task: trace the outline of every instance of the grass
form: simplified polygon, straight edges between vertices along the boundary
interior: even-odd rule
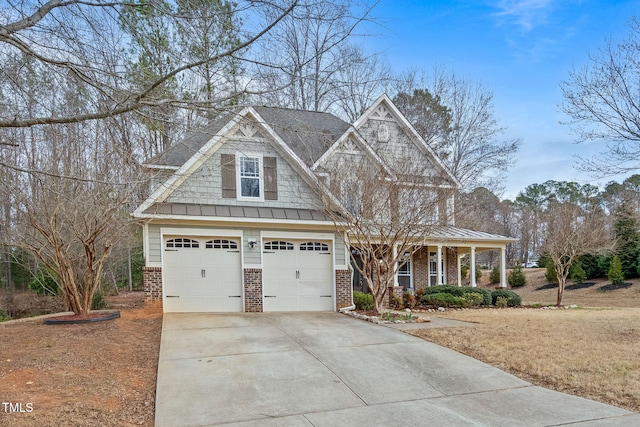
[[[574,288],[565,292],[565,304],[578,304],[581,309],[491,309],[448,311],[439,316],[476,323],[471,327],[414,330],[412,334],[463,353],[502,369],[534,384],[640,412],[640,281],[629,281],[633,285],[623,289],[606,292],[597,290],[608,282],[598,281],[594,286]],[[529,270],[528,285],[516,290],[523,298],[523,303],[543,307],[555,303],[555,289],[538,290],[544,283],[534,277],[540,272]]]

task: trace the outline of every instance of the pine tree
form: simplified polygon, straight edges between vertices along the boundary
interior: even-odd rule
[[[640,233],[638,230],[638,220],[632,207],[632,204],[628,196],[625,196],[616,210],[614,227],[616,240],[615,254],[620,260],[623,272],[625,277],[634,277],[638,275],[638,259],[640,255]]]
[[[625,276],[624,275],[621,261],[618,256],[614,256],[611,262],[610,268],[608,272],[608,278],[612,285],[618,285],[624,283]]]

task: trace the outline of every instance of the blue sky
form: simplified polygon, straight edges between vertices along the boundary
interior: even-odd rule
[[[575,144],[573,135],[559,122],[565,118],[558,107],[562,100],[560,82],[566,79],[572,67],[582,67],[588,63],[588,55],[604,43],[606,38],[621,39],[627,34],[627,23],[633,15],[640,13],[640,1],[504,0],[470,1],[412,0],[381,0],[374,13],[381,26],[374,30],[379,35],[367,38],[369,47],[384,51],[395,73],[410,69],[423,69],[428,73],[435,66],[445,66],[461,76],[481,82],[493,91],[496,116],[501,125],[507,128],[506,136],[521,138],[522,142],[517,164],[511,169],[506,180],[504,198],[513,198],[528,185],[543,182],[549,179],[597,183],[604,183],[613,179],[620,181],[625,177],[614,177],[596,181],[590,175],[575,168],[575,154],[589,156],[600,152],[604,147],[595,143]]]

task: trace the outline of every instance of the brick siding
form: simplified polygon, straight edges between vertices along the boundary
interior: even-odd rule
[[[351,271],[348,269],[344,270],[335,270],[336,294],[336,310],[346,307],[352,306],[352,290]]]
[[[245,312],[263,312],[262,269],[254,268],[245,268],[244,273],[245,308]]]
[[[159,267],[143,267],[143,287],[145,294],[145,304],[149,303],[154,305],[158,304],[162,305],[162,269]]]
[[[457,262],[458,248],[448,247],[445,249],[446,265],[446,272],[447,284],[458,285],[458,264]]]
[[[414,276],[413,280],[414,290],[424,289],[429,286],[429,273],[428,254],[429,252],[427,247],[423,247],[413,254],[413,272]]]

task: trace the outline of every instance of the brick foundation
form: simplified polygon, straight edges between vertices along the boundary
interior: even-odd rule
[[[262,269],[249,268],[245,268],[244,273],[245,308],[245,312],[263,312]]]
[[[145,304],[162,305],[162,269],[159,267],[143,267],[143,287],[145,294]]]
[[[336,310],[346,307],[351,307],[353,302],[352,297],[352,290],[351,271],[348,269],[344,270],[335,270],[336,296]]]

